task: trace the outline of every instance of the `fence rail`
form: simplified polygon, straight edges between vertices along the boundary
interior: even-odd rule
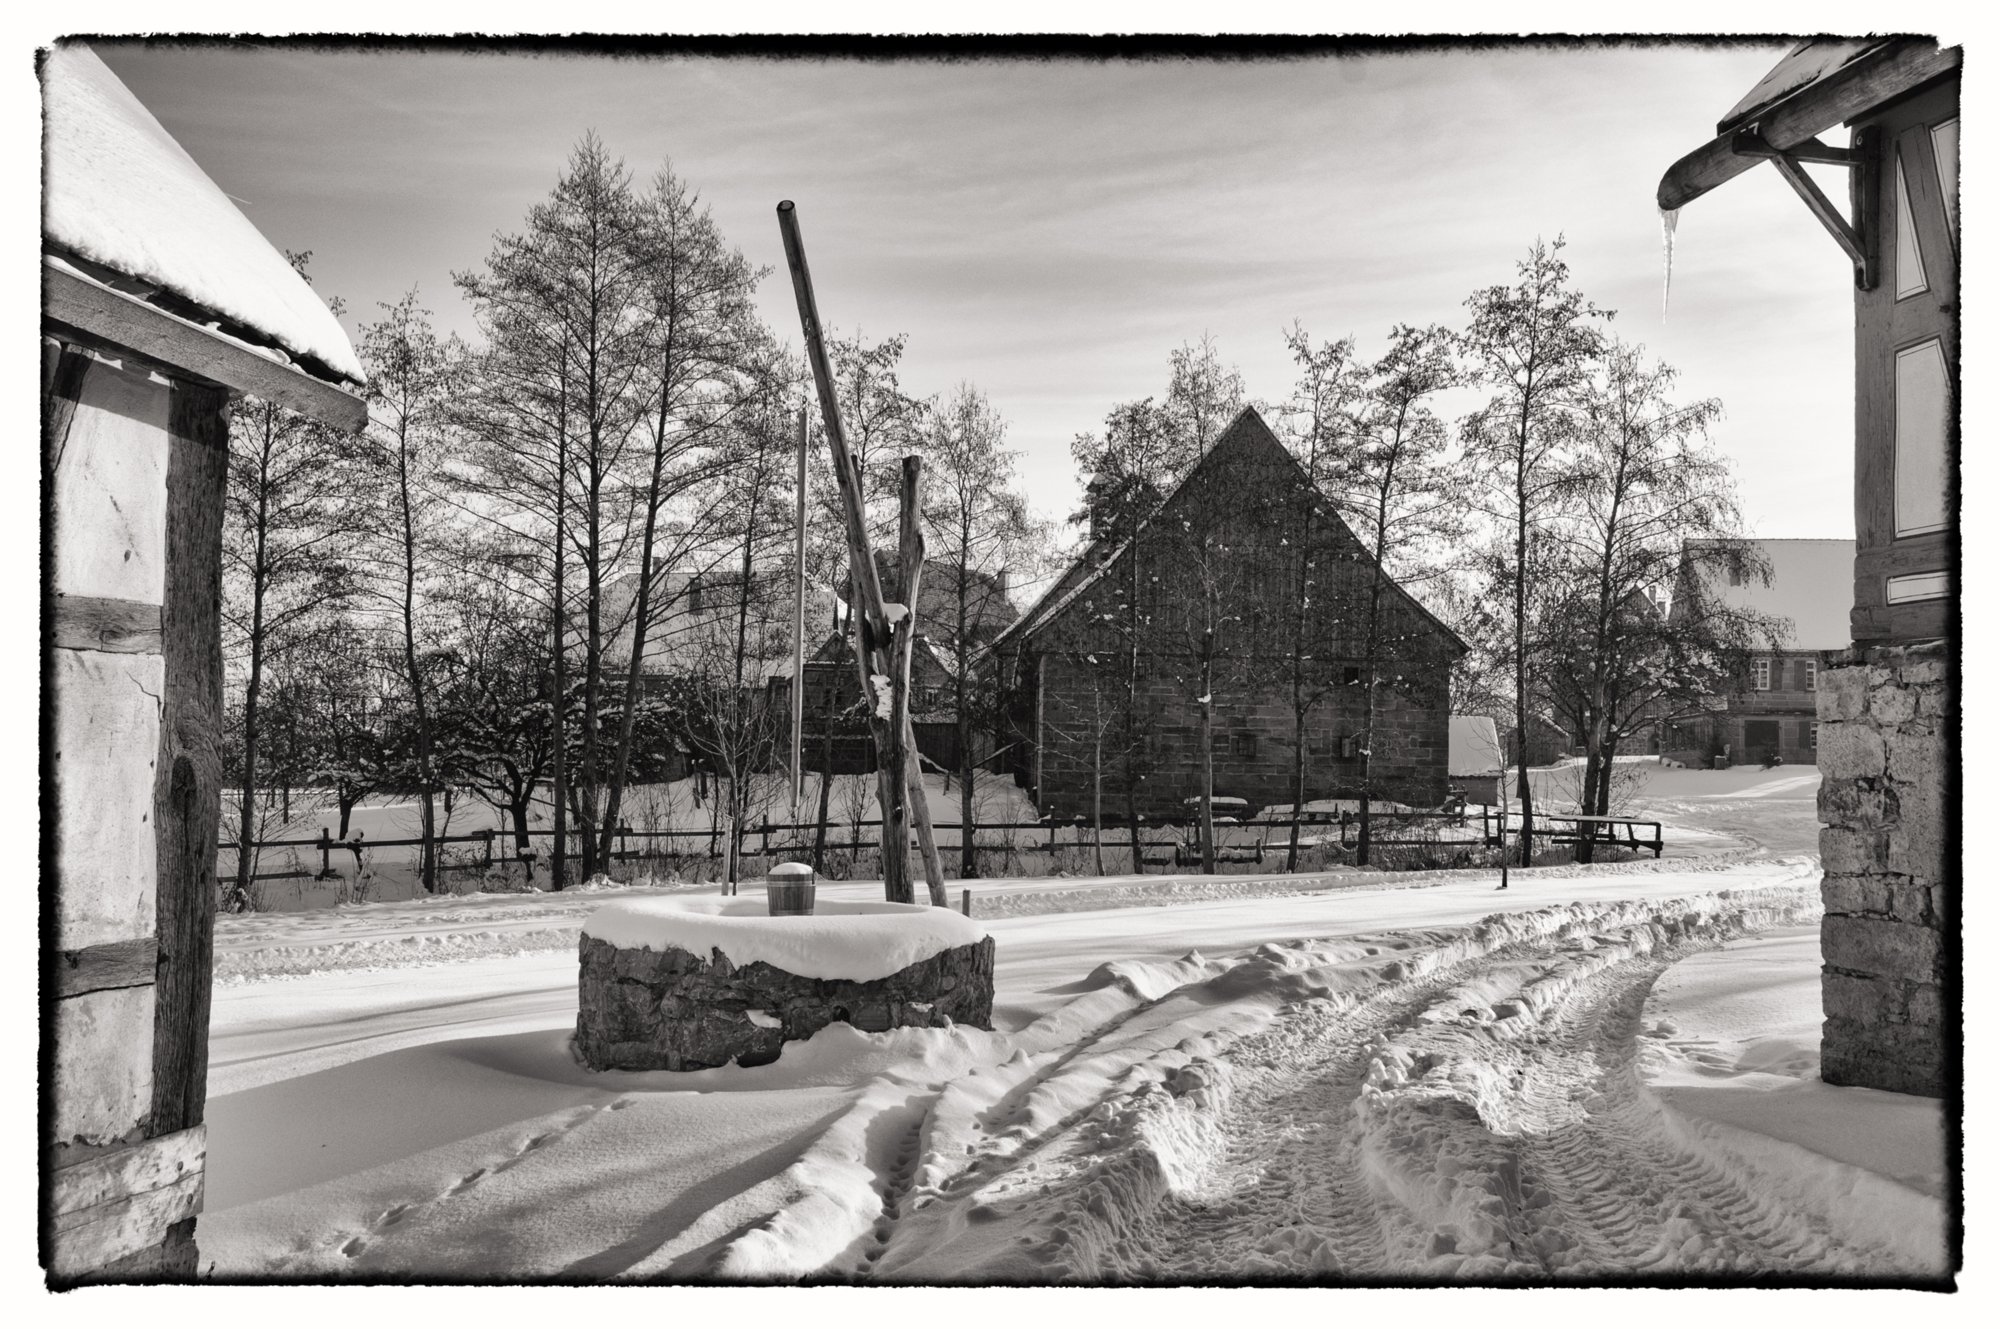
[[[975,849],[1053,852],[1064,848],[1128,853],[1138,847],[1149,863],[1187,864],[1200,861],[1195,819],[1140,820],[1136,828],[1111,819],[1097,825],[1079,819],[972,823]],[[252,852],[276,848],[305,848],[319,852],[321,877],[336,876],[332,864],[335,851],[362,852],[375,849],[474,844],[481,846],[480,869],[492,868],[496,862],[537,862],[533,841],[554,839],[554,829],[507,830],[492,828],[468,834],[370,840],[358,835],[341,841],[323,827],[318,837],[251,841]],[[1301,832],[1301,848],[1323,845],[1327,831],[1335,832],[1340,849],[1352,851],[1360,845],[1360,819],[1343,812],[1281,821],[1234,822],[1217,825],[1216,860],[1263,863],[1269,854],[1287,850],[1293,831]],[[1482,806],[1476,835],[1396,835],[1397,830],[1474,827],[1470,812],[1386,812],[1370,814],[1369,848],[1501,847],[1504,835],[1519,835],[1519,817]],[[832,823],[760,823],[742,828],[744,851],[758,857],[814,850],[856,852],[881,850],[880,818]],[[1593,843],[1651,849],[1657,859],[1664,850],[1663,824],[1656,820],[1537,812],[1531,836],[1556,844]],[[663,855],[631,844],[667,842],[666,855],[713,857],[711,853],[674,850],[675,841],[722,841],[731,837],[727,827],[663,830],[613,829],[614,861]],[[1045,832],[1045,842],[978,844],[979,832]],[[935,822],[934,829],[960,831],[959,843],[938,843],[939,853],[963,853],[963,822]],[[256,880],[311,876],[299,868],[253,873]],[[819,838],[823,832],[849,831],[851,838]],[[239,852],[239,842],[220,842],[221,851]],[[1171,856],[1144,855],[1154,849],[1172,849]],[[572,829],[565,835],[579,842],[585,833]]]

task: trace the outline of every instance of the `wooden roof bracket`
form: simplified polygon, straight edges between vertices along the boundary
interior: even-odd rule
[[[1766,141],[1754,127],[1733,134],[1730,148],[1737,155],[1767,158],[1854,263],[1856,289],[1867,291],[1875,288],[1878,274],[1878,252],[1873,227],[1869,225],[1876,183],[1869,153],[1858,136],[1855,149],[1840,149],[1825,144],[1815,137],[1781,151]],[[1844,216],[1801,166],[1804,161],[1836,165],[1850,169],[1850,217]]]

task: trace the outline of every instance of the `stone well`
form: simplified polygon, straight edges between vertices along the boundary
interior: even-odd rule
[[[650,898],[601,908],[585,923],[580,944],[579,1011],[575,1042],[580,1059],[593,1070],[694,1070],[734,1063],[749,1066],[774,1061],[786,1041],[809,1038],[828,1024],[844,1021],[864,1031],[963,1024],[991,1028],[994,943],[980,925],[950,910],[914,905],[820,901],[814,916],[770,917],[761,898],[743,897]]]

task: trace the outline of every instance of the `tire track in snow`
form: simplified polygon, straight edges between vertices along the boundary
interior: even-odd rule
[[[1237,1277],[1431,1277],[1531,1282],[1710,1273],[1824,1274],[1881,1271],[1889,1252],[1845,1243],[1821,1215],[1775,1198],[1754,1178],[1689,1149],[1642,1085],[1638,1068],[1639,1015],[1645,996],[1673,957],[1714,942],[1711,936],[1656,945],[1613,933],[1578,951],[1612,951],[1610,961],[1582,974],[1534,1017],[1424,1019],[1422,995],[1362,1015],[1381,1049],[1409,1052],[1406,1076],[1375,1097],[1387,1107],[1355,1109],[1369,1094],[1352,1044],[1329,1040],[1310,1069],[1242,1093],[1227,1116],[1233,1158],[1258,1160],[1241,1179],[1217,1178],[1221,1200],[1179,1195],[1135,1226],[1134,1259],[1104,1264],[1094,1273],[1111,1279]],[[1458,967],[1431,992],[1537,953],[1516,948]]]

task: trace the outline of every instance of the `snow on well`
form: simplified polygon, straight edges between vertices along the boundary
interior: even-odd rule
[[[814,915],[772,918],[763,900],[740,897],[668,897],[621,901],[598,910],[584,922],[583,933],[623,949],[682,950],[703,958],[718,950],[738,967],[761,961],[801,977],[858,981],[880,980],[949,949],[975,944],[988,934],[983,926],[952,910],[925,905],[856,901],[820,901]]]
[[[269,337],[290,351],[315,358],[356,384],[366,379],[347,336],[321,298],[87,45],[57,45],[44,62],[45,155],[44,238],[86,259],[166,289]]]

